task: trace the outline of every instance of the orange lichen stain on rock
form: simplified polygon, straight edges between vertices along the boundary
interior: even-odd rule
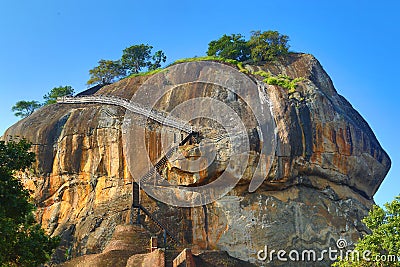
[[[215,238],[214,243],[217,244],[218,244],[219,241],[224,233],[225,233],[229,230],[229,226],[227,223],[224,228],[223,228],[218,231],[217,229],[213,229],[216,230],[216,233],[214,234]],[[213,247],[215,247],[214,245]],[[212,246],[212,243],[211,244]]]
[[[108,189],[111,189],[107,187],[107,183],[108,177],[104,176],[97,178],[97,183],[96,187],[94,204],[96,205],[101,203],[109,199],[110,190]]]
[[[47,228],[49,224],[53,206],[51,205],[52,206],[47,206],[44,208],[42,210],[41,218],[42,222],[42,226],[45,230]]]
[[[323,207],[320,205],[319,205],[315,207],[316,212],[314,213],[317,214],[322,217],[325,218],[325,222],[322,223],[324,223],[333,221],[333,215],[329,212],[328,211],[325,207]]]
[[[151,161],[152,162],[154,163],[158,160],[161,155],[162,150],[161,139],[161,132],[153,131],[146,130],[145,136],[146,140],[145,141],[146,143],[147,153]]]
[[[54,174],[50,174],[49,177],[45,177],[44,179],[46,179],[48,183],[47,184],[48,187],[46,188],[47,190],[43,192],[44,191],[41,191],[47,195],[47,197],[48,197],[53,195],[58,191],[60,187],[62,187],[68,178],[67,178],[62,175]],[[47,198],[45,199],[48,200]]]
[[[126,157],[124,155],[122,161],[122,162],[123,172],[122,170],[123,176],[123,180],[125,185],[126,184],[132,182],[133,178],[128,167],[128,165],[126,161]]]
[[[208,244],[207,241],[207,234],[204,227],[204,216],[203,209],[199,207],[197,207],[192,209],[191,215],[191,219],[193,223],[193,229],[192,227],[193,237],[193,242],[198,248],[202,249],[206,249]]]
[[[312,144],[313,148],[314,149],[312,149],[314,153],[321,153],[323,150],[323,144],[322,139],[323,141],[322,132],[322,127],[321,123],[315,122],[314,123],[314,139]]]
[[[343,155],[339,154],[335,154],[334,156],[333,154],[333,160],[332,162],[335,167],[343,174],[347,174],[349,170],[347,169],[350,167],[351,167],[348,162],[348,156]]]
[[[60,203],[60,207],[58,215],[58,221],[60,222],[68,219],[69,216],[71,212],[73,206],[68,202],[67,201],[63,201]],[[79,206],[77,205],[75,205],[74,208]],[[66,192],[67,194],[67,191]]]
[[[339,128],[336,135],[336,143],[339,149],[339,151],[338,152],[343,155],[347,155],[347,156],[351,155],[352,150],[351,135],[349,130],[347,130],[347,131],[342,128]]]
[[[311,158],[311,162],[320,165],[331,165],[330,167],[335,169],[339,171],[344,174],[348,174],[349,170],[348,158],[352,153],[352,146],[350,132],[341,128],[337,130],[333,129],[333,125],[326,123],[323,126],[319,123],[315,123],[315,139],[316,139],[313,143],[313,152]]]

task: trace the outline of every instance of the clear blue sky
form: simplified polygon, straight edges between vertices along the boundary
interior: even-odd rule
[[[89,77],[88,70],[94,67],[99,59],[119,59],[124,48],[134,44],[147,43],[165,52],[169,63],[180,58],[204,55],[209,41],[216,39],[225,33],[241,33],[248,37],[251,30],[276,30],[290,37],[291,50],[315,55],[331,77],[338,92],[347,98],[369,123],[383,147],[389,154],[392,160],[392,169],[374,198],[379,205],[392,200],[400,191],[399,111],[400,91],[398,79],[400,78],[400,54],[398,49],[400,41],[400,1],[393,0],[369,1],[329,1],[313,0],[297,1],[265,0],[243,1],[158,1],[52,0],[0,0],[0,115],[0,135],[17,120],[10,110],[17,100],[42,100],[43,95],[54,87],[62,85],[71,85],[79,92],[86,88],[85,84]]]

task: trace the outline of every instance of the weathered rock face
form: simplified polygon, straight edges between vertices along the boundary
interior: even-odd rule
[[[262,69],[272,73],[305,78],[290,97],[286,89],[276,86],[268,86],[266,92],[273,106],[277,128],[278,144],[272,167],[264,183],[253,193],[248,192],[249,177],[245,176],[229,194],[208,206],[192,208],[175,208],[156,201],[142,194],[142,203],[182,241],[195,250],[217,249],[226,251],[232,256],[254,263],[262,263],[257,257],[257,252],[267,246],[271,249],[299,250],[308,249],[322,250],[336,247],[335,242],[340,237],[354,243],[366,229],[360,222],[373,203],[372,198],[390,168],[390,159],[381,147],[367,123],[335,89],[329,77],[315,58],[304,54],[293,54],[278,62],[259,67],[251,66],[254,70]],[[116,225],[129,222],[132,190],[132,178],[128,170],[122,144],[122,124],[125,112],[123,108],[105,105],[63,105],[57,104],[44,107],[27,118],[19,122],[6,131],[5,136],[22,136],[33,142],[38,161],[34,172],[21,176],[26,186],[33,190],[39,207],[38,218],[48,232],[55,235],[64,235],[63,243],[57,259],[62,260],[65,249],[69,248],[72,256],[101,252],[109,241]],[[217,163],[201,173],[183,172],[167,166],[163,172],[170,180],[180,184],[205,183],[219,174],[224,168],[224,152]],[[133,77],[102,88],[95,95],[114,95],[129,99],[149,77]],[[197,85],[196,96],[205,96],[231,102],[239,111],[247,125],[256,126],[240,101],[226,96],[215,86]],[[150,158],[154,160],[159,157],[160,134],[155,126],[147,129]],[[194,96],[181,93],[170,94],[160,106],[169,107]],[[181,148],[186,158],[198,158],[198,146],[187,145]],[[252,147],[249,166],[258,157],[256,140]],[[211,132],[213,123],[206,123],[207,132]],[[175,159],[174,166],[180,166],[179,159]],[[182,75],[191,75],[190,70]]]
[[[142,265],[143,260],[150,252],[149,239],[150,241],[150,235],[143,227],[136,225],[118,225],[115,229],[110,241],[101,253],[81,256],[73,259],[61,265],[62,267],[93,266],[152,266],[150,265]],[[139,255],[133,258],[138,258],[135,264],[127,264],[128,260],[133,261],[134,259],[129,260],[132,255]],[[158,257],[154,257],[155,261]]]

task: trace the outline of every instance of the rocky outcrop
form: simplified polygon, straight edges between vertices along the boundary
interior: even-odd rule
[[[203,207],[179,208],[166,205],[151,198],[142,193],[142,204],[166,225],[183,243],[194,251],[217,250],[225,251],[232,256],[248,262],[260,264],[265,263],[257,258],[257,252],[267,246],[272,249],[298,250],[309,249],[320,251],[331,247],[336,248],[336,240],[343,237],[350,244],[367,231],[361,221],[373,203],[373,196],[390,168],[390,159],[380,145],[367,123],[335,89],[329,77],[315,58],[305,54],[292,54],[282,60],[262,66],[247,66],[254,72],[261,69],[275,75],[284,74],[292,78],[301,77],[306,79],[298,85],[295,93],[288,94],[287,89],[276,86],[265,86],[265,92],[273,107],[277,131],[277,148],[267,178],[255,192],[251,193],[247,191],[251,176],[259,159],[264,160],[259,150],[257,135],[252,136],[249,166],[237,186],[224,197]],[[55,104],[42,108],[8,129],[3,137],[22,136],[33,142],[38,161],[31,173],[21,174],[21,178],[29,189],[33,190],[39,207],[37,217],[49,234],[63,236],[63,242],[55,260],[62,261],[67,249],[72,257],[104,251],[117,225],[129,222],[131,216],[132,180],[124,154],[122,125],[126,111],[120,107],[94,104],[80,105],[67,105]],[[210,97],[229,104],[239,114],[250,133],[257,126],[241,99],[234,99],[218,85],[196,84],[194,90],[178,90],[162,99],[158,108],[166,110],[194,97]],[[204,184],[216,178],[226,167],[225,161],[228,152],[224,152],[222,140],[215,143],[220,153],[217,162],[201,173],[182,172],[176,166],[187,167],[177,158],[162,170],[169,180],[178,184],[193,185]],[[127,78],[98,90],[95,95],[112,95],[130,99],[149,76]],[[150,158],[155,161],[160,155],[161,135],[158,128],[149,123],[146,134]],[[199,147],[194,143],[179,148],[185,158],[197,158]],[[215,126],[212,122],[199,122],[205,133],[211,133]],[[197,76],[201,67],[200,63],[197,68],[186,69],[181,75]],[[250,75],[252,80],[262,80],[257,75]],[[140,165],[141,159],[137,158],[136,163]],[[276,266],[281,263],[275,259]]]
[[[154,257],[154,259],[159,259],[153,255],[148,255],[150,252],[150,235],[146,230],[139,226],[133,225],[118,225],[115,229],[112,237],[110,241],[102,252],[98,254],[90,254],[75,258],[61,265],[62,267],[93,266],[153,266],[148,264],[141,265],[146,257]],[[135,260],[131,257],[135,254]],[[133,264],[134,261],[138,264]],[[157,255],[159,253],[153,253]]]

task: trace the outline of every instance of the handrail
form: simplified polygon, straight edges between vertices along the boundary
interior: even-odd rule
[[[156,172],[154,171],[159,171],[159,168],[166,163],[167,159],[172,156],[172,155],[179,147],[180,146],[184,145],[185,143],[189,141],[189,139],[197,132],[191,132],[176,146],[171,147],[165,154],[165,155],[158,160],[156,164],[154,164],[153,168],[150,169],[146,174],[141,177],[140,182],[140,183],[144,183],[148,181],[148,179]]]
[[[66,96],[57,98],[57,103],[79,103],[100,103],[119,106],[123,107],[129,110],[134,113],[145,116],[164,125],[189,133],[193,132],[193,127],[184,121],[172,116],[168,116],[164,113],[142,105],[138,103],[127,100],[119,97],[113,96],[102,96],[104,95],[97,96],[89,95],[91,96],[69,97]]]
[[[97,96],[89,95],[91,96],[69,97],[66,96],[57,98],[57,103],[100,103],[114,105],[123,107],[134,113],[148,117],[153,120],[162,124],[163,125],[178,129],[189,134],[176,146],[174,146],[168,150],[164,156],[157,162],[151,170],[141,177],[140,182],[146,182],[160,167],[166,163],[168,158],[181,146],[184,144],[196,133],[192,126],[176,117],[168,116],[164,113],[157,111],[134,102],[130,102],[125,99],[113,96]],[[142,211],[176,243],[181,245],[181,243],[158,219],[154,217],[150,211],[149,211],[139,203],[135,207],[133,201],[131,206],[139,209],[138,214]]]
[[[195,264],[193,258],[192,253],[190,248],[186,248],[182,250],[173,260],[173,267],[177,267],[181,265],[182,263],[186,262],[186,265],[184,266],[188,266],[192,267],[196,265]]]
[[[181,244],[181,242],[167,229],[165,225],[164,225],[157,219],[152,215],[152,213],[145,208],[140,204],[139,203],[138,208],[139,208],[154,222],[173,240],[176,244]]]
[[[168,150],[166,154],[159,160],[157,162],[154,166],[155,167],[150,169],[145,175],[141,177],[140,182],[141,183],[147,182],[148,179],[157,171],[159,171],[159,169],[162,165],[166,163],[167,159],[179,148],[177,147],[184,145],[187,141],[188,143],[189,139],[197,132],[191,132],[176,146],[174,146]],[[173,234],[167,230],[165,226],[159,221],[146,209],[139,203],[139,204],[135,207],[140,209],[154,221],[160,227],[165,231],[165,233],[173,239],[175,243],[181,244]],[[135,194],[134,190],[132,193]]]

